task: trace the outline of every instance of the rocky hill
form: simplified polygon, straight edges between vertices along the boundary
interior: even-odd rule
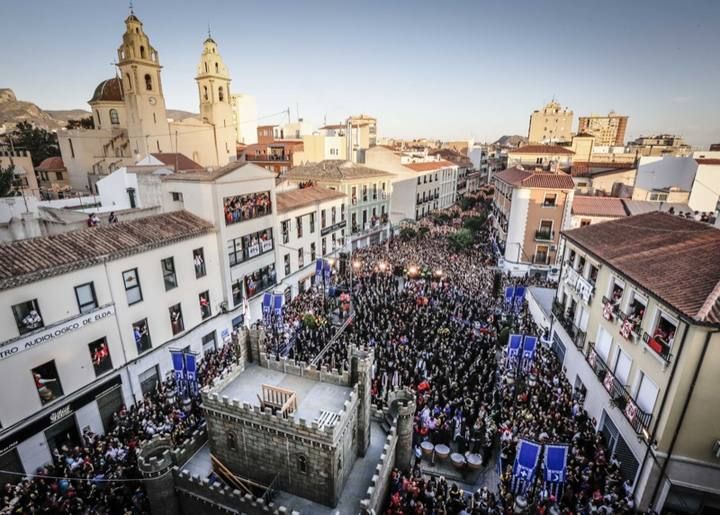
[[[527,144],[528,141],[527,138],[519,135],[504,135],[492,144],[495,145],[513,147],[518,147]]]
[[[44,110],[32,102],[18,100],[12,89],[6,88],[0,88],[0,125],[5,124],[13,125],[25,121],[30,122],[37,126],[50,130],[59,129],[65,127],[70,119],[79,119],[91,115],[90,111],[81,109],[61,110]],[[167,109],[167,116],[175,121],[199,115],[187,111]]]

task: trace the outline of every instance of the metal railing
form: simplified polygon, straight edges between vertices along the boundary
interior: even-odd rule
[[[658,336],[651,337],[646,331],[642,338],[646,345],[662,359],[667,363],[669,363],[671,356],[670,350],[671,348],[670,344],[663,339],[662,337]]]
[[[637,434],[641,434],[643,429],[648,429],[652,418],[652,413],[648,413],[639,408],[631,395],[614,375],[602,358],[595,350],[594,342],[590,342],[585,356],[586,360],[593,370],[598,380],[611,397],[611,405],[620,409]]]
[[[567,313],[561,304],[554,300],[553,304],[552,311],[558,321],[578,349],[582,350],[584,347],[586,337],[586,333],[574,324],[573,317]]]
[[[554,231],[541,230],[537,230],[535,233],[535,240],[544,241],[552,241],[554,238]]]

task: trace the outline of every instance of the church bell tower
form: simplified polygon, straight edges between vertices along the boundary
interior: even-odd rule
[[[217,49],[217,44],[208,33],[208,38],[204,41],[202,55],[198,66],[196,79],[198,87],[201,120],[213,126],[215,140],[217,165],[222,166],[232,160],[236,154],[236,147],[237,133],[233,118],[233,110],[230,92],[230,84],[231,80],[227,69]]]
[[[131,9],[130,14],[125,20],[126,28],[121,45],[118,49],[118,67],[123,81],[124,99],[126,105],[128,134],[130,142],[130,150],[134,156],[142,157],[150,153],[165,152],[172,152],[164,97],[162,89],[161,70],[158,53],[151,45],[148,36],[144,33],[142,23]]]

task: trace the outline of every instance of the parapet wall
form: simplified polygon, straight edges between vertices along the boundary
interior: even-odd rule
[[[138,454],[138,469],[147,477],[153,477],[162,475],[174,466],[181,466],[201,448],[207,441],[207,426],[204,421],[192,434],[189,440],[182,445],[173,448],[170,440],[166,437],[160,435],[156,435],[151,439],[141,444]]]
[[[397,444],[398,439],[396,425],[393,425],[389,434],[387,435],[383,450],[367,490],[365,498],[361,502],[361,514],[366,515],[377,513],[381,513],[388,493],[390,476],[394,467]]]
[[[176,491],[181,497],[181,511],[183,515],[195,515],[199,513],[208,514],[242,513],[248,515],[258,515],[279,514],[300,515],[300,513],[264,500],[224,485],[218,482],[212,484],[209,479],[202,479],[197,475],[192,475],[186,470],[180,471],[176,466],[173,470]]]
[[[277,358],[275,355],[262,352],[260,354],[259,364],[264,367],[273,370],[322,382],[343,386],[351,386],[351,380],[349,371],[340,371],[337,369],[329,369],[324,365],[320,370],[309,365],[305,362],[299,362],[283,357]]]

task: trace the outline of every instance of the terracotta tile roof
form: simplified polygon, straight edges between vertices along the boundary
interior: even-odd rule
[[[170,174],[162,177],[162,181],[209,182],[213,182],[218,179],[235,171],[246,166],[253,166],[262,169],[262,167],[258,167],[254,164],[240,161],[234,161],[211,171],[202,170]],[[267,172],[268,176],[275,176],[269,169]]]
[[[695,159],[695,160],[698,164],[705,165],[720,165],[720,159],[704,158],[702,159]]]
[[[508,153],[511,154],[557,154],[574,155],[574,152],[565,147],[554,145],[526,145],[515,149],[509,150]]]
[[[118,78],[111,78],[99,83],[94,92],[93,96],[89,102],[100,102],[107,101],[122,102],[124,98],[122,86],[122,81]]]
[[[712,226],[661,212],[654,212],[605,222],[563,232],[568,239],[583,248],[680,313],[697,322],[715,325],[720,325],[720,231]]]
[[[571,175],[574,177],[587,177],[604,174],[615,173],[634,169],[637,167],[632,163],[613,163],[591,162],[573,162],[571,169]]]
[[[446,160],[441,160],[439,161],[426,162],[418,163],[412,163],[404,164],[403,166],[417,172],[429,171],[438,170],[445,168],[457,166],[457,164]]]
[[[48,171],[65,170],[65,166],[61,156],[55,156],[53,157],[49,157],[43,160],[36,168],[37,170]]]
[[[310,163],[292,168],[284,174],[285,178],[291,180],[336,181],[341,181],[345,180],[350,181],[361,179],[376,177],[392,177],[394,174],[356,164],[349,161],[337,160],[325,160],[318,163]]]
[[[614,197],[580,196],[576,195],[573,200],[572,209],[572,214],[575,215],[613,217],[623,217],[627,215],[622,199]]]
[[[556,189],[574,189],[574,183],[571,177],[567,174],[563,172],[557,173],[529,171],[519,167],[514,167],[495,174],[495,178],[504,182],[518,187]]]
[[[326,188],[315,186],[302,188],[276,194],[276,203],[278,212],[285,212],[319,202],[337,199],[347,197],[344,193]]]
[[[152,153],[151,155],[156,159],[166,165],[171,166],[174,170],[177,162],[177,171],[203,170],[203,166],[199,164],[181,153]]]
[[[121,258],[195,237],[214,231],[212,224],[185,211],[177,211],[129,221],[89,228],[48,236],[15,241],[0,244],[0,290],[12,288],[28,283]]]

